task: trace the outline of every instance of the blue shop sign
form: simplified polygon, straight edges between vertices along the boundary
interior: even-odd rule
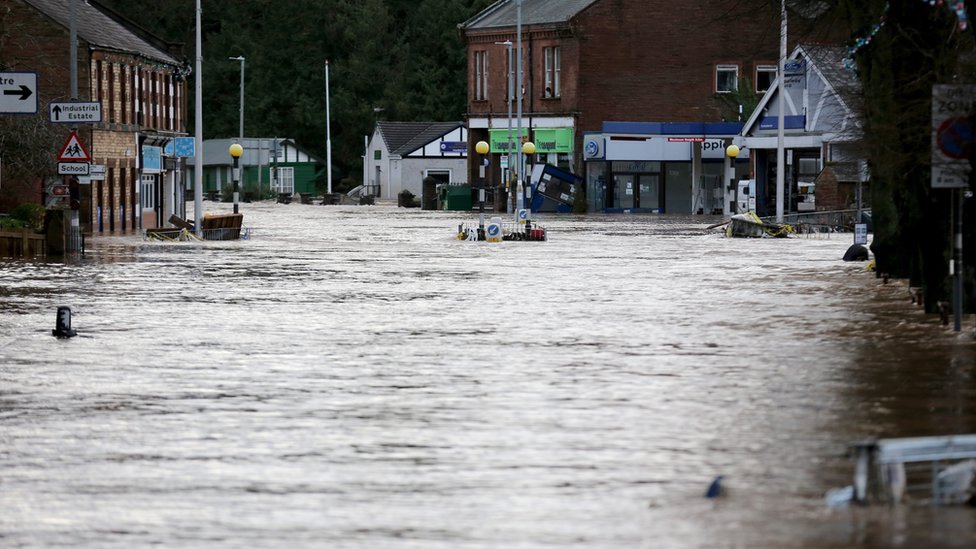
[[[142,148],[142,173],[162,173],[162,147],[154,146],[148,146],[144,145]]]

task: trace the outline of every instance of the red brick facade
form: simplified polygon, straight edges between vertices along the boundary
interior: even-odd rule
[[[104,48],[87,44],[79,34],[78,57],[78,100],[102,102],[102,123],[83,124],[77,130],[94,163],[106,166],[105,180],[82,186],[82,230],[89,233],[127,232],[140,229],[145,221],[155,227],[155,219],[139,218],[139,196],[140,174],[138,169],[139,137],[157,141],[186,132],[186,83],[178,76],[179,66],[134,52],[127,54],[124,47]],[[47,117],[49,102],[70,100],[69,29],[22,0],[2,0],[0,18],[4,36],[0,42],[0,62],[5,70],[32,71],[37,73],[39,116]],[[65,137],[70,129],[65,125]]]
[[[525,91],[523,118],[528,126],[534,117],[557,116],[574,119],[576,167],[581,167],[582,132],[600,132],[604,121],[683,122],[722,122],[722,113],[716,87],[716,69],[719,64],[737,66],[740,86],[745,77],[755,84],[758,65],[776,65],[779,57],[780,14],[777,2],[745,9],[739,4],[715,0],[678,3],[662,0],[598,0],[566,22],[522,27]],[[495,43],[507,40],[516,41],[513,27],[466,30],[469,58],[468,87],[469,118],[506,116],[506,48]],[[559,98],[545,99],[543,48],[559,45],[561,52],[561,92]],[[475,52],[488,52],[488,99],[475,100],[476,81]],[[801,21],[791,23],[791,37],[813,38]],[[477,132],[471,133],[471,140],[481,139]]]

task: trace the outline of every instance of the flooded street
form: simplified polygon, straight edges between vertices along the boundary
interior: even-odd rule
[[[89,239],[87,257],[71,264],[0,259],[0,546],[137,547],[141,546],[411,548],[565,547],[976,547],[976,513],[972,508],[886,507],[827,509],[822,498],[827,489],[852,483],[853,462],[843,455],[847,443],[866,438],[976,433],[976,353],[969,316],[959,336],[911,305],[904,281],[883,284],[860,263],[841,262],[852,235],[818,239],[727,239],[705,228],[718,218],[655,216],[542,216],[550,242],[469,243],[453,240],[458,222],[476,222],[476,214],[373,207],[340,207],[242,203],[251,240],[231,242],[145,242],[137,236]],[[60,341],[51,335],[58,305],[70,305],[78,337]],[[725,474],[729,495],[716,501],[702,498],[711,479]]]

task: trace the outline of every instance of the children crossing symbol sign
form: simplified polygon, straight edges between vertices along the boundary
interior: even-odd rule
[[[90,162],[91,158],[81,143],[78,135],[76,131],[72,131],[68,139],[62,148],[58,158],[59,162]]]

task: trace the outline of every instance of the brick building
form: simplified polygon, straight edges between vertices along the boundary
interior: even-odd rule
[[[722,176],[722,155],[702,161],[702,141],[718,140],[719,146],[737,134],[742,122],[737,108],[738,94],[747,91],[757,97],[775,80],[779,54],[780,22],[779,2],[746,7],[740,4],[711,0],[678,4],[662,0],[500,0],[459,27],[468,48],[468,118],[470,147],[479,140],[489,141],[493,154],[506,152],[510,80],[517,80],[517,53],[509,71],[507,43],[517,44],[517,5],[521,3],[523,80],[522,124],[537,149],[530,162],[554,164],[585,176],[591,209],[633,208],[654,211],[708,211],[699,196],[710,190],[697,187],[710,176],[718,184]],[[642,149],[631,158],[620,152],[616,157],[584,155],[585,134],[600,133],[600,143],[626,152]],[[490,179],[497,184],[509,178],[498,162],[489,162]],[[794,24],[795,34],[808,36],[802,19]],[[739,170],[748,171],[748,151],[742,152]],[[620,122],[654,123],[650,125],[620,126]],[[618,130],[619,135],[608,135],[607,125]],[[648,128],[657,128],[657,134],[644,134]],[[633,134],[619,128],[640,129]],[[469,162],[469,175],[477,168]]]
[[[180,46],[165,42],[94,0],[76,2],[78,101],[101,102],[102,122],[80,125],[78,132],[95,165],[104,166],[104,179],[82,178],[82,231],[97,234],[126,232],[158,226],[174,212],[182,212],[183,193],[177,180],[176,159],[163,158],[162,149],[173,137],[186,134],[186,69]],[[50,102],[70,101],[70,50],[69,37],[71,0],[0,0],[0,21],[6,33],[0,47],[0,61],[10,70],[37,72],[40,112],[46,118]]]

